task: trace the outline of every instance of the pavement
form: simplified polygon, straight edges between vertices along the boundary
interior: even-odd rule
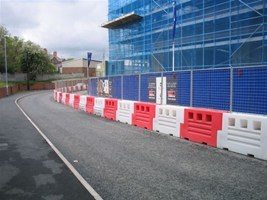
[[[70,162],[77,161],[73,164],[76,169],[103,199],[121,200],[128,199],[217,199],[260,199],[267,199],[267,162],[238,154],[189,142],[181,139],[143,130],[139,128],[117,122],[107,120],[96,116],[88,115],[82,111],[78,111],[53,101],[52,96],[52,91],[42,93],[37,92],[32,95],[22,99],[19,103],[25,111],[52,142]],[[1,129],[2,143],[9,143],[10,151],[21,151],[25,144],[36,146],[31,151],[27,151],[30,156],[31,161],[35,158],[42,163],[46,160],[53,160],[57,157],[47,157],[55,154],[47,147],[47,154],[43,155],[44,149],[42,140],[29,125],[18,111],[12,101],[3,98],[0,102],[0,113],[5,116],[1,123]],[[10,181],[17,173],[20,163],[13,166],[8,163],[17,162],[20,158],[15,157],[7,162],[4,169],[8,169],[5,174],[11,173],[9,180],[5,181],[4,191],[7,196],[15,185],[15,181]],[[42,175],[38,178],[38,174],[55,173],[57,167],[49,167],[46,172],[37,172],[33,177],[34,186],[41,186]],[[0,151],[1,154],[5,156],[4,161],[8,159],[8,152]],[[34,160],[29,166],[34,173],[35,166]],[[13,140],[19,143],[21,147],[12,146]],[[24,176],[16,179],[16,183],[20,184]],[[71,199],[83,199],[82,195]],[[65,180],[65,184],[71,185],[72,183]],[[21,154],[22,159],[28,159]],[[47,164],[43,164],[46,169]],[[18,136],[19,141],[15,140]]]
[[[15,104],[14,102],[16,98],[23,94],[19,94],[9,97],[0,99],[0,199],[3,200],[53,200],[70,199],[68,200],[80,199],[84,200],[93,198],[78,180],[65,165],[57,155],[25,117]]]

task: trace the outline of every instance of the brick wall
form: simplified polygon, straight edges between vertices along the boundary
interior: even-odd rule
[[[30,90],[50,90],[55,88],[55,84],[53,83],[38,82],[30,85]],[[17,84],[19,85],[14,85],[10,87],[9,88],[9,95],[14,94],[20,91],[26,91],[27,89],[27,85],[25,84]],[[4,87],[2,88],[0,88],[0,98],[7,96],[6,92],[6,88]]]
[[[85,78],[87,75],[87,68],[85,67],[63,67],[62,70],[62,74],[67,74],[82,73],[83,73]],[[91,77],[95,77],[96,75],[96,69],[94,68],[89,68],[89,76]]]

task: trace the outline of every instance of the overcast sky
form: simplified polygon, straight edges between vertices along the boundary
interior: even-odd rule
[[[0,9],[0,23],[6,27],[12,35],[20,36],[26,40],[30,40],[39,44],[50,52],[57,51],[60,57],[68,58],[72,57],[77,58],[86,56],[87,51],[93,52],[93,59],[102,59],[103,52],[108,50],[108,33],[106,29],[100,27],[107,19],[108,0],[1,0]]]

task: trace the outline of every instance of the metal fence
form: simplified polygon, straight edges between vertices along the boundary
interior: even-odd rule
[[[258,66],[256,67],[241,67],[213,69],[183,70],[183,71],[152,73],[128,75],[108,76],[109,77],[90,78],[88,81],[88,94],[95,96],[104,96],[99,91],[98,82],[108,80],[110,87],[109,97],[127,100],[144,101],[149,101],[148,89],[149,87],[149,80],[154,77],[171,78],[176,81],[175,93],[176,93],[175,101],[173,104],[178,105],[196,107],[208,108],[239,112],[262,114],[267,115],[267,66]]]
[[[74,79],[62,80],[54,81],[55,85],[55,89],[58,89],[71,86],[74,86],[78,84],[87,84],[87,79],[83,78],[79,78],[81,79]]]

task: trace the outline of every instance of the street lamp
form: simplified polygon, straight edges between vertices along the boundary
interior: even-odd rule
[[[7,97],[9,95],[8,86],[8,81],[7,66],[7,48],[6,39],[7,35],[5,35],[3,36],[4,42],[4,48],[5,62],[5,78],[6,92]]]
[[[6,36],[4,36],[4,45],[5,59],[5,76],[6,90],[6,95],[8,96],[9,95],[8,86],[8,81],[7,66],[7,53],[6,40]]]

